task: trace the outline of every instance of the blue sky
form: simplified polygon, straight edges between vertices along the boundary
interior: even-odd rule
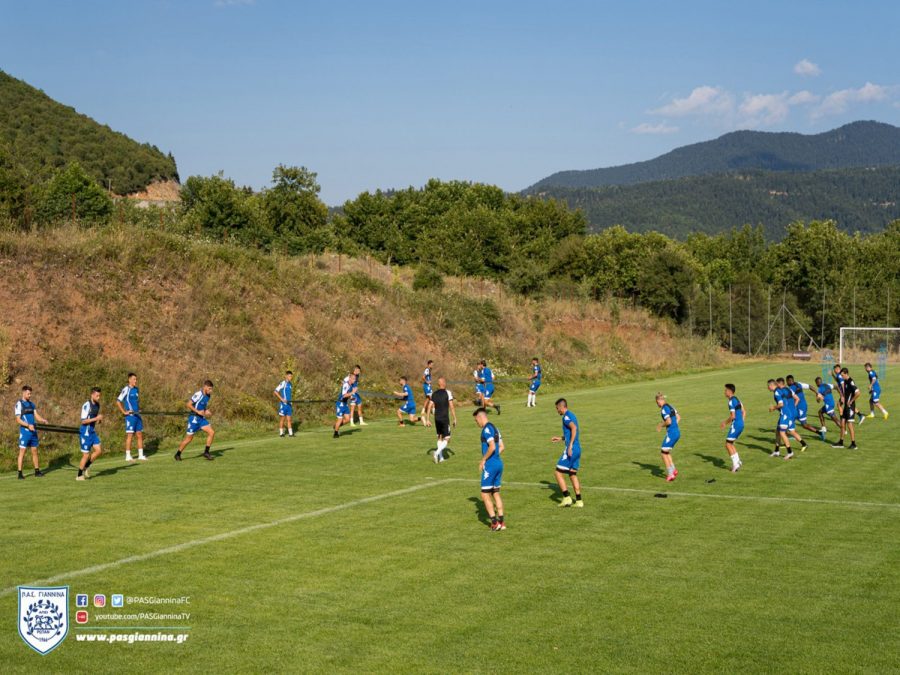
[[[0,67],[97,120],[175,155],[182,178],[221,170],[241,184],[264,187],[277,163],[304,165],[318,172],[326,203],[336,204],[365,190],[423,184],[429,177],[485,181],[516,191],[557,170],[606,166],[651,158],[673,148],[740,128],[819,132],[856,119],[874,119],[900,125],[900,40],[896,39],[900,2],[766,1],[603,2],[508,0],[405,1],[159,0],[0,1]]]

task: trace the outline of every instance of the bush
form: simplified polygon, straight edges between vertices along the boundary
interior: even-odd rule
[[[427,290],[439,290],[443,288],[444,284],[444,280],[442,275],[437,270],[430,266],[420,266],[415,273],[412,286],[414,291]]]

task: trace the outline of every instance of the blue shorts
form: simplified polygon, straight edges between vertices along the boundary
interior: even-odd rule
[[[870,393],[870,401],[874,404],[880,402],[880,396],[881,392],[880,387],[877,387],[872,389]]]
[[[475,387],[475,392],[476,396],[480,397],[480,395],[484,392],[484,388],[482,384],[477,384]]]
[[[744,429],[743,423],[740,424],[732,423],[729,429],[726,439],[727,441],[732,442],[736,441],[741,435]]]
[[[81,451],[83,453],[89,453],[94,446],[100,446],[101,441],[95,430],[88,428],[83,430],[79,436]]]
[[[567,453],[565,450],[557,463],[556,468],[558,471],[572,475],[576,474],[579,468],[580,464],[581,450],[577,448],[573,448],[572,457],[568,457]]]
[[[807,406],[803,406],[797,409],[795,420],[804,425],[807,421],[807,413],[808,411]]]
[[[423,392],[425,397],[427,398],[431,398],[433,392],[433,388],[431,384],[423,384]]]
[[[820,410],[820,412],[826,415],[830,416],[834,415],[835,411],[835,408],[833,404],[830,407],[824,404]]]
[[[20,427],[19,436],[19,448],[32,447],[38,447],[39,443],[38,436],[36,431],[32,431],[23,427]]]
[[[405,403],[398,409],[402,412],[409,415],[416,415],[416,406],[414,401],[410,401]]]
[[[532,380],[532,381],[529,388],[531,392],[537,392],[541,385],[541,381],[539,380]]]
[[[143,423],[140,415],[127,415],[125,418],[125,433],[127,434],[139,432],[143,432]]]
[[[667,431],[664,439],[661,446],[661,450],[665,452],[672,450],[677,443],[680,439],[680,431]]]
[[[335,407],[335,412],[336,418],[342,418],[350,415],[350,411],[349,404],[342,401],[337,401]]]
[[[293,409],[291,404],[287,404],[281,403],[279,407],[279,416],[292,416]]]
[[[360,405],[361,403],[361,397],[359,393],[355,393],[351,398],[351,402],[356,405]]]
[[[790,431],[795,429],[795,424],[793,419],[789,419],[787,416],[782,414],[779,418],[778,427],[778,431]]]
[[[485,398],[490,399],[493,397],[495,389],[493,384],[486,384],[483,389]]]
[[[488,462],[481,474],[481,492],[486,493],[498,492],[501,487],[503,468],[503,464],[500,460],[495,462]]]
[[[189,435],[193,435],[196,431],[200,430],[209,425],[209,421],[203,417],[195,415],[189,417],[186,434]]]

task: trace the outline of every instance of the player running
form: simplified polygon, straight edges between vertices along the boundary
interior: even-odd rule
[[[432,382],[432,374],[433,360],[428,360],[421,379],[423,388],[424,399],[423,410],[423,425],[427,427],[430,426],[429,415],[433,411],[432,398],[433,391]]]
[[[457,420],[453,395],[446,387],[446,380],[441,376],[437,381],[438,389],[433,392],[431,399],[434,413],[434,424],[437,437],[437,447],[433,454],[434,463],[439,463],[445,461],[443,451],[448,447],[451,436],[451,416],[453,428],[457,425]]]
[[[480,363],[477,363],[475,368],[473,371],[474,384],[475,402],[477,406],[480,406],[483,398],[482,369]]]
[[[192,441],[196,432],[201,430],[206,433],[206,443],[203,456],[207,461],[212,461],[211,448],[215,433],[207,418],[211,415],[208,408],[211,394],[214,387],[213,382],[208,379],[203,382],[202,387],[187,401],[186,406],[190,413],[188,419],[186,434],[173,458],[177,461],[182,461],[182,452]]]
[[[491,520],[491,531],[501,531],[506,529],[504,518],[504,508],[500,493],[503,470],[503,463],[501,455],[504,450],[504,444],[499,430],[488,420],[487,411],[480,406],[472,414],[481,430],[480,438],[481,442],[482,459],[479,464],[479,469],[481,476],[481,494],[487,513]]]
[[[580,484],[577,474],[580,464],[581,451],[580,438],[580,428],[576,416],[568,409],[566,398],[561,398],[556,401],[556,410],[562,418],[563,437],[553,436],[550,441],[556,443],[564,440],[565,447],[555,467],[555,476],[563,497],[558,507],[567,507],[574,506],[580,508],[584,506],[582,498]],[[567,474],[569,476],[575,496],[574,504],[570,495],[566,481]]]
[[[103,418],[100,409],[101,388],[95,386],[91,391],[89,400],[84,403],[81,410],[79,439],[82,456],[79,465],[78,473],[76,477],[76,481],[83,481],[90,476],[90,465],[102,454],[101,441],[95,429],[95,425],[102,422]]]
[[[795,430],[796,408],[797,401],[795,394],[787,387],[784,378],[778,378],[778,380],[769,380],[767,384],[769,391],[773,393],[774,403],[769,409],[770,412],[778,412],[779,418],[776,428],[776,435],[775,448],[770,457],[781,457],[780,447],[782,444],[786,448],[785,460],[793,459],[794,455],[788,437],[790,435],[801,443],[801,449],[805,450],[807,445]]]
[[[17,424],[19,428],[19,449],[17,463],[18,471],[17,476],[19,480],[24,480],[23,465],[26,449],[31,447],[32,460],[35,477],[41,477],[45,475],[39,467],[39,458],[38,453],[39,439],[35,424],[48,424],[47,420],[37,413],[35,405],[32,400],[32,388],[28,385],[23,385],[21,398],[16,402],[14,410]]]
[[[498,415],[501,413],[499,404],[492,403],[492,399],[495,392],[494,379],[493,372],[488,366],[485,360],[481,360],[480,365],[480,381],[482,386],[481,393],[481,407],[486,408],[490,407],[495,409]]]
[[[367,426],[367,423],[364,421],[362,407],[362,403],[360,391],[361,367],[356,364],[352,372],[355,376],[356,391],[350,399],[350,427],[355,426],[355,417],[358,417],[360,426]]]
[[[666,434],[661,446],[661,453],[666,469],[666,482],[673,482],[678,474],[671,452],[680,439],[680,433],[679,424],[681,420],[680,414],[667,402],[665,394],[658,392],[655,397],[656,403],[659,407],[662,420],[657,424],[657,432],[661,432],[665,426]]]
[[[858,448],[855,441],[856,402],[861,393],[855,382],[850,376],[848,369],[845,367],[840,370],[840,379],[838,389],[841,402],[841,418],[842,422],[839,440],[831,447],[836,448],[843,448],[845,434],[849,434],[850,442],[848,449],[854,450]]]
[[[786,379],[786,385],[796,397],[797,401],[796,407],[795,426],[798,422],[803,428],[818,435],[820,430],[808,423],[808,404],[805,397],[805,390],[811,390],[808,384],[796,381],[793,375],[788,375]]]
[[[285,426],[287,429],[287,434],[290,438],[294,436],[292,425],[293,399],[293,372],[289,370],[285,372],[284,379],[278,384],[274,390],[274,394],[279,401],[279,437],[285,437]]]
[[[333,429],[333,438],[340,438],[340,428],[346,424],[352,424],[352,419],[350,407],[350,403],[357,392],[358,387],[355,373],[351,373],[342,380],[340,392],[335,405],[335,410],[336,420]]]
[[[864,366],[869,380],[869,396],[870,412],[868,415],[869,418],[875,418],[875,408],[878,408],[881,412],[884,420],[887,421],[889,414],[880,401],[881,391],[881,387],[877,372],[874,369],[871,364],[867,362]]]
[[[139,404],[139,389],[137,383],[138,379],[136,373],[130,372],[127,377],[127,384],[121,391],[116,400],[117,408],[124,417],[125,429],[125,461],[130,462],[134,461],[131,453],[133,440],[137,440],[138,461],[146,461],[148,457],[144,456],[143,441],[143,424]]]
[[[530,377],[530,381],[527,400],[527,407],[536,407],[536,396],[542,382],[542,368],[537,357],[532,358],[532,373]]]
[[[418,420],[416,413],[416,406],[413,393],[406,376],[400,376],[399,382],[402,390],[393,392],[394,396],[402,401],[402,405],[397,410],[398,426],[404,427],[405,423],[403,419],[404,414],[408,415],[410,424],[415,424]]]
[[[827,429],[825,425],[825,416],[829,417],[840,430],[841,422],[836,412],[836,407],[834,393],[835,386],[830,383],[826,382],[820,377],[815,377],[815,383],[817,388],[816,399],[823,404],[818,413],[821,426],[819,430],[819,434],[822,441],[825,441],[826,437]]]
[[[737,473],[742,466],[740,458],[735,446],[735,442],[743,432],[747,411],[741,402],[735,394],[736,390],[735,384],[727,383],[725,386],[725,393],[728,403],[729,416],[720,424],[720,428],[730,427],[725,442],[725,447],[728,452],[732,462],[731,473]]]

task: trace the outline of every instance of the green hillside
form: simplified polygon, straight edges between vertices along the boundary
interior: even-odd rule
[[[794,221],[833,220],[845,231],[876,232],[900,217],[900,167],[831,170],[802,173],[757,171],[693,177],[623,186],[595,188],[547,188],[540,195],[565,201],[570,207],[582,209],[592,230],[597,231],[619,224],[632,231],[658,231],[674,237],[682,238],[693,232],[717,233],[745,224],[762,225],[768,240],[780,240],[784,235],[786,226]]]
[[[812,135],[750,131],[736,131],[710,141],[684,146],[651,160],[620,166],[582,171],[562,171],[543,179],[526,190],[530,193],[541,192],[552,187],[580,188],[630,184],[728,172],[756,170],[793,172],[843,168],[900,165],[900,128],[872,121],[859,121],[824,133]]]
[[[80,164],[92,178],[105,187],[110,183],[114,192],[124,194],[141,190],[155,180],[179,179],[174,158],[163,153],[153,145],[139,143],[50,98],[41,91],[0,71],[0,164],[0,183],[4,173],[14,172],[27,183],[36,183],[72,161]]]

